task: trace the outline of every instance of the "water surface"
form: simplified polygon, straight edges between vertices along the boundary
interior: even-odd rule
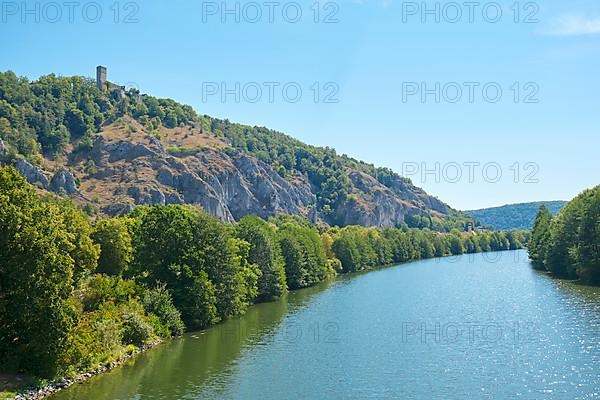
[[[139,356],[122,367],[53,396],[53,400],[82,399],[106,400],[163,399],[255,399],[390,398],[413,399],[600,399],[600,290],[554,279],[530,269],[526,252],[516,251],[422,261],[340,279],[317,287],[292,293],[280,301],[252,307],[244,317],[164,344]]]

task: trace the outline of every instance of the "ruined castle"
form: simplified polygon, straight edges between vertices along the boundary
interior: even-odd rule
[[[107,68],[103,66],[97,66],[96,71],[96,85],[100,91],[110,93],[117,92],[120,99],[124,99],[126,96],[126,87],[108,81],[107,76]],[[130,94],[133,94],[133,98],[138,102],[142,102],[142,98],[139,90],[129,90]]]
[[[96,72],[96,82],[97,86],[100,91],[108,91],[106,92],[119,91],[122,98],[125,96],[125,86],[120,86],[111,82],[107,81],[107,68],[103,66],[98,66]]]

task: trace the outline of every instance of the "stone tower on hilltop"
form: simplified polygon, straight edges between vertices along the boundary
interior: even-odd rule
[[[103,66],[97,66],[96,73],[96,84],[98,89],[102,92],[110,96],[116,96],[120,99],[124,99],[127,97],[127,93],[129,93],[131,97],[135,102],[139,103],[143,102],[141,93],[140,93],[139,89],[131,89],[127,92],[126,86],[122,86],[118,84],[111,82],[107,80],[107,68]]]
[[[106,86],[107,78],[107,68],[103,66],[97,66],[96,82],[97,84],[98,89],[102,91]]]

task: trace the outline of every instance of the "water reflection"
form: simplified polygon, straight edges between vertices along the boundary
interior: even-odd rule
[[[92,399],[96,400],[165,399],[180,399],[197,398],[197,392],[210,381],[210,386],[216,389],[226,386],[224,380],[232,375],[236,360],[246,349],[268,345],[278,339],[289,340],[292,336],[279,338],[275,337],[285,316],[290,317],[307,307],[313,297],[326,290],[332,283],[324,283],[315,287],[290,293],[279,301],[256,305],[250,308],[242,318],[227,321],[204,331],[191,333],[158,346],[129,361],[123,366],[52,396],[52,400],[71,400]]]
[[[329,284],[289,294],[286,300],[252,307],[243,318],[227,322],[204,332],[191,334],[148,352],[124,367],[57,395],[53,399],[270,399],[357,398],[448,399],[600,399],[600,290],[554,279],[531,269],[525,251],[519,251],[421,261],[359,275],[345,276]]]

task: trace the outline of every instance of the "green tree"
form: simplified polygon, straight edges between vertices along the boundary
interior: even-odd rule
[[[61,208],[55,204],[41,202],[35,192],[12,167],[0,168],[0,265],[0,353],[5,365],[11,365],[16,369],[23,369],[43,377],[53,377],[63,372],[61,360],[67,350],[66,339],[74,325],[74,312],[69,301],[75,263],[71,253],[75,247],[74,238],[69,232]]]
[[[79,138],[83,137],[92,127],[88,122],[86,116],[83,111],[75,108],[67,111],[65,115],[65,122],[71,133],[74,137]]]
[[[322,281],[328,277],[328,272],[325,251],[322,241],[317,231],[309,227],[302,226],[293,221],[287,221],[280,228],[279,234],[282,253],[285,261],[286,277],[290,289],[296,289],[311,286]]]
[[[181,311],[183,319],[189,329],[198,329],[220,320],[217,311],[218,285],[222,285],[227,268],[226,264],[228,260],[227,237],[224,230],[214,219],[194,208],[187,206],[155,206],[147,209],[142,213],[134,235],[134,257],[131,273],[138,276],[151,285],[158,281],[164,283],[172,294],[175,306]]]
[[[249,216],[244,216],[237,225],[237,236],[247,241],[250,245],[248,260],[251,263],[257,264],[261,271],[261,276],[258,282],[258,296],[259,300],[264,301],[279,297],[285,293],[287,287],[286,282],[284,261],[276,234],[276,227],[257,217]]]
[[[577,232],[579,228],[581,217],[580,213],[582,204],[579,198],[575,198],[564,207],[551,221],[549,231],[549,236],[547,240],[547,249],[544,264],[548,270],[558,277],[574,279],[577,277],[576,271],[575,252],[577,244]]]
[[[114,276],[120,276],[128,269],[133,257],[133,250],[132,239],[130,233],[130,229],[133,221],[129,218],[107,218],[99,221],[95,226],[92,234],[92,238],[100,247],[100,254],[98,262],[98,272]]]
[[[52,198],[47,198],[46,202],[57,204],[61,210],[66,231],[69,235],[74,246],[70,252],[70,254],[75,263],[74,272],[73,277],[75,284],[84,277],[88,276],[96,270],[100,251],[100,246],[94,243],[91,237],[92,232],[92,228],[87,218],[87,216],[82,210],[75,208],[69,200],[56,200]]]
[[[459,231],[455,230],[454,229],[448,237],[450,251],[452,255],[460,255],[465,253],[465,249],[461,235]]]
[[[44,152],[46,152],[50,154],[54,154],[62,152],[65,150],[70,141],[70,134],[68,130],[65,126],[61,124],[54,128],[49,131],[39,138],[39,141]]]
[[[180,335],[184,332],[185,327],[183,322],[181,319],[181,315],[173,303],[171,294],[165,284],[158,283],[154,289],[148,290],[145,293],[143,297],[142,303],[146,311],[157,316],[169,335],[175,336]]]
[[[582,202],[580,223],[577,235],[577,243],[574,253],[578,275],[584,283],[596,285],[600,285],[600,185],[594,188],[586,191],[580,195]]]

